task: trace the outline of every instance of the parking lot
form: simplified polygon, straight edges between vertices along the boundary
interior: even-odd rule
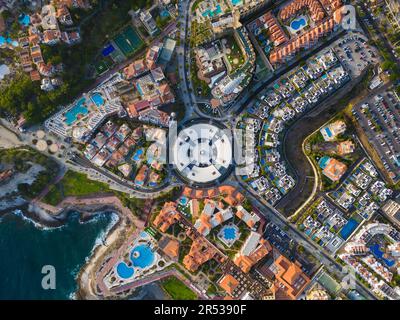
[[[378,56],[375,49],[371,48],[367,43],[367,38],[360,33],[354,32],[355,33],[350,33],[342,39],[338,41],[336,46],[333,48],[335,52],[341,61],[343,65],[352,76],[355,77],[359,76],[368,64],[374,64],[378,62]]]
[[[357,121],[358,121],[382,159],[382,163],[395,184],[400,180],[400,135],[399,131],[400,123],[400,101],[395,95],[393,91],[389,90],[375,96],[367,103],[364,103],[355,107],[353,111]]]

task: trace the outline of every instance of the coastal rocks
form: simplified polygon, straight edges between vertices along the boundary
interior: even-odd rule
[[[21,197],[19,196],[15,196],[17,197],[11,197],[7,199],[8,198],[2,198],[0,201],[0,216],[3,212],[4,213],[17,209],[19,209],[24,206],[27,205],[27,201]]]

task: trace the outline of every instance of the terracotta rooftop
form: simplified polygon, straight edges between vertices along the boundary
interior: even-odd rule
[[[276,276],[276,280],[285,287],[285,293],[292,299],[297,299],[311,280],[305,275],[301,269],[300,264],[292,262],[285,257],[281,255],[276,259],[275,264],[278,269]]]
[[[235,290],[238,286],[239,285],[239,281],[229,274],[227,274],[218,282],[219,286],[226,291],[229,295],[233,296]]]
[[[164,253],[172,259],[177,259],[179,256],[179,249],[180,245],[178,240],[167,236],[163,236],[158,243],[159,246]]]

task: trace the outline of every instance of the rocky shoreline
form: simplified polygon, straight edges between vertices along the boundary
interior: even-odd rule
[[[26,201],[22,204],[11,205],[0,212],[0,216],[13,212],[18,211],[18,215],[33,222],[39,229],[63,227],[71,214],[79,214],[79,222],[84,223],[105,212],[109,212],[118,216],[117,221],[107,230],[103,243],[95,246],[87,260],[79,272],[76,279],[78,287],[72,299],[102,299],[103,297],[97,294],[95,279],[102,262],[114,249],[118,249],[124,242],[128,233],[134,230],[136,223],[133,213],[127,208],[123,207],[119,200],[113,197],[92,197],[88,198],[77,198],[67,199],[63,201],[56,207],[40,202],[30,202]],[[110,203],[103,203],[107,201]]]

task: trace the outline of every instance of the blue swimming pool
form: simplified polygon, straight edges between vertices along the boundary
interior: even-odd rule
[[[133,156],[132,159],[137,162],[140,161],[141,157],[142,156],[144,152],[143,149],[138,149]]]
[[[83,98],[79,100],[75,106],[68,111],[65,115],[65,123],[70,126],[71,125],[75,122],[76,122],[80,114],[81,115],[83,116],[88,114],[89,112],[87,108],[84,105],[86,101],[85,98]]]
[[[227,240],[232,240],[236,239],[237,235],[237,232],[235,228],[233,227],[225,227],[223,231],[223,237]]]
[[[143,96],[144,94],[142,89],[140,85],[141,84],[136,84],[136,87],[140,95]]]
[[[393,259],[388,259],[384,257],[384,253],[381,249],[379,245],[380,244],[375,244],[369,247],[374,256],[384,262],[389,268],[394,266],[395,262]]]
[[[234,6],[241,5],[243,4],[242,0],[231,0],[231,2]]]
[[[330,159],[330,157],[326,156],[325,156],[321,158],[318,163],[320,167],[320,168],[325,169]]]
[[[13,40],[10,38],[6,38],[2,36],[0,36],[0,46],[7,44],[11,44],[12,46],[17,47],[19,45],[18,42],[19,41]]]
[[[329,138],[333,136],[331,135],[333,135],[331,131],[328,127],[324,129],[326,130],[325,131],[327,135]]]
[[[182,196],[181,198],[180,196],[179,202],[181,205],[186,206],[188,202],[188,198],[184,196]]]
[[[164,18],[169,17],[170,16],[170,12],[169,14],[168,10],[163,10],[160,12],[160,16]]]
[[[222,10],[220,5],[217,5],[215,10],[213,11],[209,9],[203,12],[202,14],[205,18],[207,16],[210,17],[214,17],[214,16],[219,14],[222,13]]]
[[[148,245],[142,244],[133,248],[131,252],[130,258],[132,262],[135,267],[144,268],[151,266],[154,262],[155,256],[151,249]]]
[[[119,277],[123,279],[127,279],[132,277],[134,273],[134,269],[133,268],[128,266],[125,262],[120,262],[117,266],[117,273]]]
[[[30,23],[30,19],[29,15],[23,14],[21,14],[18,19],[18,20],[21,25],[28,26]]]
[[[293,30],[297,31],[305,27],[307,23],[306,19],[303,17],[296,19],[291,22],[290,26]]]
[[[101,94],[99,93],[94,93],[91,98],[94,103],[99,107],[104,105],[104,100]]]
[[[350,236],[357,227],[359,223],[354,219],[349,219],[346,225],[341,229],[340,233],[341,237],[345,240]]]

